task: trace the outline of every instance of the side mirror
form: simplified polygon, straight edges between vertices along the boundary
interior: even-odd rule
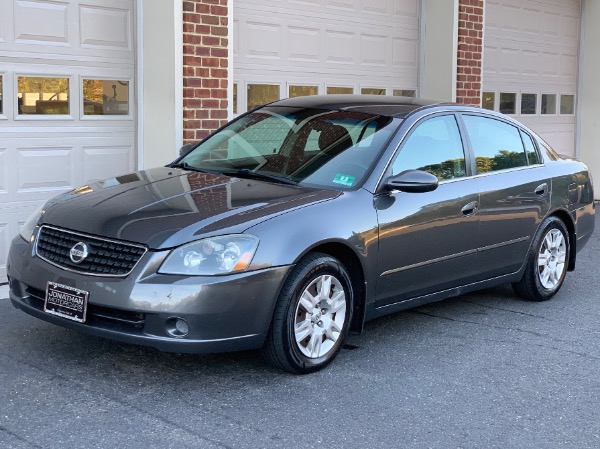
[[[419,170],[406,170],[394,176],[389,177],[384,184],[387,190],[397,190],[410,193],[421,193],[433,191],[438,187],[438,178],[430,173]]]
[[[196,143],[191,143],[182,146],[179,152],[179,156],[182,156],[189,152],[195,145],[196,147]]]

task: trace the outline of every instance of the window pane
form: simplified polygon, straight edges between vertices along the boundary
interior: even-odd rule
[[[516,114],[516,93],[500,93],[500,105],[499,112],[506,114]]]
[[[353,94],[355,90],[351,87],[327,87],[327,94]]]
[[[482,173],[518,167],[527,165],[523,144],[520,137],[519,130],[513,126],[497,120],[476,116],[465,115],[464,120],[471,142],[475,155],[478,173]]]
[[[386,89],[384,88],[362,88],[361,90],[361,94],[366,95],[385,95],[386,93]]]
[[[237,100],[238,102],[237,95],[237,91],[238,85],[239,84],[235,83],[233,85],[233,104],[232,106],[233,110],[233,114],[237,114],[237,109],[238,111],[237,104]]]
[[[279,85],[257,84],[248,84],[247,91],[247,110],[251,110],[257,107],[280,99]]]
[[[443,116],[430,119],[419,125],[404,143],[400,152],[393,164],[392,170],[394,175],[410,169],[416,169],[426,171],[436,176],[441,180],[462,177],[466,175],[464,152],[458,127],[454,116]]]
[[[495,92],[483,92],[482,97],[482,108],[490,110],[494,110],[495,104]]]
[[[84,110],[84,115],[128,115],[129,111],[129,82],[118,80],[103,80],[83,79],[83,86]]]
[[[3,114],[3,77],[4,76],[0,75],[0,114]]]
[[[523,140],[528,159],[529,165],[538,164],[540,163],[539,156],[536,150],[532,139],[529,135],[525,133],[521,133]]]
[[[541,114],[556,114],[556,94],[542,94],[541,103]]]
[[[318,95],[318,86],[289,86],[289,98],[304,96]]]
[[[521,96],[521,114],[536,114],[537,110],[537,94],[533,94],[523,93]]]
[[[393,96],[411,97],[415,97],[416,95],[416,90],[412,89],[394,89],[393,92]]]
[[[69,114],[69,78],[53,78],[20,76],[18,79],[18,114]]]
[[[574,114],[574,95],[561,95],[560,113],[563,114]]]

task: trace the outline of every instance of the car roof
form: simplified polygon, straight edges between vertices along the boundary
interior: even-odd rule
[[[403,97],[395,97],[379,95],[317,95],[315,96],[305,96],[286,99],[272,103],[268,106],[279,106],[309,108],[332,110],[348,110],[393,117],[404,117],[417,109],[429,106],[439,105],[445,103],[421,98]]]

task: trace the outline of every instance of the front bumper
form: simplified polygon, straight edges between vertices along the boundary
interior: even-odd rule
[[[132,273],[124,278],[93,277],[62,270],[33,255],[32,245],[17,237],[12,242],[7,265],[10,288],[10,298],[14,306],[35,317],[60,326],[89,334],[125,342],[149,346],[168,352],[195,353],[221,352],[256,348],[261,347],[268,331],[275,303],[289,266],[270,268],[258,271],[221,276],[188,277],[157,274],[157,270],[169,251],[148,252],[140,261]],[[89,291],[88,315],[85,323],[80,323],[44,312],[45,284],[49,281]],[[184,319],[189,325],[189,333],[183,337],[171,335],[168,330],[174,318]]]

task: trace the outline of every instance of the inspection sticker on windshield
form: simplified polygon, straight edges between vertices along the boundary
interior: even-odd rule
[[[352,186],[355,180],[355,178],[356,177],[337,173],[339,174],[336,174],[334,179],[333,182],[336,183],[341,184],[348,187]]]

